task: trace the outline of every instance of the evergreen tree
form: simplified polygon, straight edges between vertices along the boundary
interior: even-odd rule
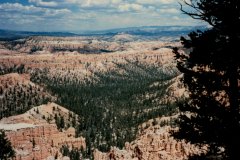
[[[64,118],[63,116],[60,116],[60,128],[64,129],[65,125]]]
[[[205,159],[211,159],[215,158],[224,159],[240,159],[239,148],[240,141],[239,106],[239,85],[238,87],[240,62],[238,45],[240,44],[240,4],[238,0],[192,0],[183,2],[188,6],[190,6],[191,10],[184,9],[181,4],[182,11],[193,18],[203,20],[213,27],[203,31],[198,31],[190,33],[188,38],[181,37],[181,41],[184,47],[185,52],[178,47],[173,50],[176,55],[178,69],[184,74],[183,82],[189,93],[189,98],[186,102],[179,105],[181,114],[179,124],[179,131],[173,135],[178,138],[183,138],[193,143],[200,145],[209,144],[209,149],[207,155],[203,155]]]
[[[35,148],[36,144],[35,139],[33,137],[32,143],[32,147]]]
[[[7,139],[4,131],[0,130],[0,160],[6,160],[15,156],[15,153],[11,145],[11,142]]]

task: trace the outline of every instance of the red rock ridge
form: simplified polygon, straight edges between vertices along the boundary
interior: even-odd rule
[[[4,129],[8,138],[11,142],[13,147],[16,152],[16,160],[32,160],[49,159],[47,158],[58,156],[58,159],[62,159],[62,156],[60,152],[60,148],[64,145],[68,145],[71,149],[72,147],[81,149],[81,146],[84,150],[86,147],[85,138],[81,137],[75,138],[75,129],[71,127],[61,132],[58,130],[56,124],[53,122],[49,123],[45,120],[33,113],[33,109],[38,109],[40,113],[43,111],[47,112],[46,107],[49,111],[53,107],[57,107],[63,112],[67,112],[69,111],[53,103],[49,103],[49,104],[36,107],[32,109],[24,114],[7,118],[2,119],[0,122],[0,129]]]

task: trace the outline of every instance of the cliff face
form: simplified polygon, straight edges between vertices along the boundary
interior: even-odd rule
[[[108,153],[103,153],[96,149],[94,152],[94,160],[107,160],[111,159],[118,160],[143,160],[141,159],[148,160],[181,160],[188,159],[189,156],[193,154],[200,154],[204,152],[207,148],[207,146],[200,148],[184,141],[185,140],[178,141],[170,135],[170,132],[178,128],[173,129],[173,128],[169,126],[165,126],[161,127],[159,124],[155,125],[151,125],[153,121],[150,121],[142,125],[150,125],[149,127],[141,131],[137,139],[130,143],[126,142],[123,150],[118,149],[120,148],[112,147]],[[166,117],[159,120],[165,122],[169,121],[170,117]],[[172,119],[177,117],[171,117]]]
[[[72,147],[80,149],[81,148],[86,149],[85,138],[81,137],[75,138],[75,129],[71,127],[61,132],[58,129],[54,121],[55,120],[50,121],[48,117],[48,122],[46,117],[51,116],[53,108],[57,108],[58,111],[64,113],[68,113],[69,111],[53,103],[48,104],[40,106],[32,109],[24,114],[7,118],[2,119],[0,122],[0,129],[4,129],[8,138],[11,141],[12,145],[16,152],[16,159],[18,160],[47,159],[53,157],[58,157],[58,159],[62,159],[62,156],[60,152],[60,148],[64,145],[68,145],[71,150]]]

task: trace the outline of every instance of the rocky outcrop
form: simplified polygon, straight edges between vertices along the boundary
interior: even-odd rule
[[[69,128],[68,130],[61,132],[58,131],[56,125],[52,124],[48,124],[50,125],[46,125],[30,127],[18,129],[14,131],[6,131],[7,136],[11,142],[13,147],[14,148],[16,152],[16,156],[17,160],[20,159],[24,160],[41,159],[45,159],[50,156],[54,156],[58,153],[60,157],[60,153],[59,149],[64,145],[67,145],[71,147],[78,148],[80,149],[81,147],[86,148],[85,144],[85,140],[83,137],[75,138],[75,129],[73,128]]]
[[[108,153],[103,153],[96,149],[94,152],[94,160],[107,160],[111,159],[116,160],[182,160],[187,159],[190,155],[195,154],[200,154],[204,152],[207,148],[207,147],[200,148],[189,143],[183,140],[182,141],[178,141],[171,136],[169,132],[174,129],[169,126],[160,127],[160,125],[154,125],[156,126],[151,126],[144,130],[140,134],[136,140],[130,143],[126,142],[123,150],[118,149],[120,148],[112,147]]]
[[[81,137],[75,138],[75,129],[71,127],[61,132],[58,129],[54,121],[49,122],[41,117],[46,116],[44,117],[50,116],[46,113],[51,113],[54,107],[58,108],[59,112],[66,112],[64,113],[70,112],[60,106],[53,103],[49,103],[48,105],[43,105],[32,109],[24,114],[7,118],[2,119],[0,122],[0,129],[4,129],[8,138],[11,141],[12,145],[16,152],[16,160],[29,160],[36,159],[34,160],[47,159],[53,157],[57,157],[62,160],[62,156],[60,152],[60,148],[64,145],[68,145],[70,149],[75,148],[81,149],[80,148],[86,149],[85,138]],[[38,110],[38,113],[34,112],[34,110]]]

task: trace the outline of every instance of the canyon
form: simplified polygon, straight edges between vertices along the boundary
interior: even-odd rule
[[[51,103],[35,107],[23,114],[2,119],[0,122],[0,129],[6,130],[6,134],[12,145],[16,153],[16,159],[18,160],[22,159],[26,160],[37,159],[45,159],[49,160],[53,158],[66,160],[70,158],[62,155],[60,149],[64,145],[69,147],[70,150],[74,148],[82,149],[86,149],[85,137],[79,137],[75,138],[75,129],[72,127],[59,131],[53,118],[52,115],[56,114],[60,114],[67,117],[70,112],[66,109],[54,103]],[[159,159],[166,160],[182,160],[193,154],[200,154],[207,150],[206,146],[202,148],[192,145],[183,140],[177,140],[172,137],[170,133],[178,128],[167,125],[162,125],[161,122],[170,123],[170,119],[176,119],[177,115],[169,117],[160,117],[155,119],[155,125],[152,119],[140,125],[137,139],[131,142],[126,142],[123,149],[119,149],[118,147],[112,146],[109,152],[105,153],[101,152],[97,149],[93,150],[94,160],[106,160],[110,159],[123,160],[131,160],[138,159],[155,160]]]
[[[126,34],[120,34],[115,36],[91,37],[60,37],[34,36],[9,42],[5,41],[0,42],[0,111],[2,119],[0,121],[0,129],[4,130],[15,151],[17,160],[55,159],[64,160],[73,159],[69,151],[76,150],[80,159],[89,159],[102,160],[115,159],[120,160],[149,159],[185,159],[192,154],[202,154],[207,148],[199,148],[183,140],[179,141],[173,138],[170,133],[177,129],[174,122],[178,114],[174,102],[188,96],[181,82],[182,75],[178,72],[172,51],[173,47],[180,46],[179,42],[173,41],[153,39],[144,39]]]

